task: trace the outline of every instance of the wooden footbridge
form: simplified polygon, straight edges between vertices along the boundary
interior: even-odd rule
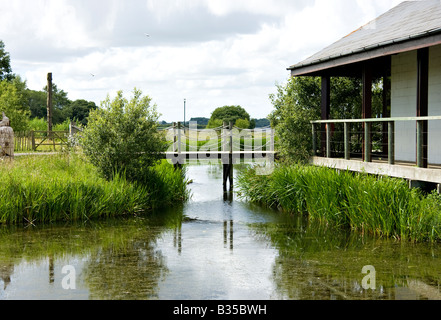
[[[223,166],[223,187],[226,192],[228,183],[231,192],[233,185],[233,168],[234,164],[245,163],[255,163],[260,164],[259,169],[262,174],[268,173],[272,169],[276,152],[275,149],[275,131],[269,127],[253,129],[243,129],[236,127],[231,123],[225,123],[221,126],[216,128],[199,130],[196,122],[191,122],[187,128],[179,122],[166,129],[167,140],[172,143],[166,154],[166,159],[176,166],[180,166],[184,164],[197,162],[218,164],[220,161]]]

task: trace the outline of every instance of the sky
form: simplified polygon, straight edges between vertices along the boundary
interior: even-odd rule
[[[67,93],[70,100],[84,99],[99,104],[108,96],[115,97],[118,90],[122,90],[128,99],[135,87],[151,98],[163,120],[170,122],[188,120],[192,117],[209,117],[216,108],[228,105],[239,105],[246,109],[252,118],[265,118],[274,109],[268,96],[277,90],[276,84],[284,85],[289,77],[288,67],[305,59],[399,4],[403,0],[11,0],[0,0],[0,37],[10,55],[12,71],[25,80],[29,89],[41,91],[47,82],[47,74],[51,71],[55,85]]]

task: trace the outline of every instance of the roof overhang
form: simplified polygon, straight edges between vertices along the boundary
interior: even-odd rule
[[[311,62],[307,64],[297,64],[286,69],[291,71],[291,76],[321,76],[325,75],[332,76],[356,76],[361,74],[362,66],[367,62],[371,63],[374,72],[376,71],[380,72],[384,67],[383,63],[391,56],[401,53],[441,44],[441,28],[415,37],[403,39],[395,40],[388,43],[379,44],[368,48],[362,48],[345,55],[336,56]]]

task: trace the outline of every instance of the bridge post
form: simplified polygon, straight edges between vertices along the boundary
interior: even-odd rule
[[[233,187],[233,164],[233,123],[234,122],[230,121],[229,126],[229,136],[230,134],[229,141],[230,142],[229,149],[229,153],[230,151],[229,158],[229,177],[230,191],[232,191]]]
[[[182,149],[181,138],[181,122],[178,122],[178,154],[181,154]]]
[[[176,123],[172,124],[174,125],[174,153],[176,150],[176,141],[177,143],[178,160],[175,165],[175,169],[180,169],[182,168],[181,157],[181,147],[182,149],[181,142],[181,122],[178,122],[177,125],[177,138],[176,135]]]
[[[177,139],[176,126],[177,126],[176,122],[173,122],[173,152],[176,152],[177,146]]]
[[[271,135],[270,146],[270,150],[271,152],[275,152],[275,129],[273,128],[271,128]]]
[[[228,157],[221,157],[224,159],[223,166],[223,189],[225,193],[227,190],[227,181],[229,182],[230,192],[233,188],[233,153],[232,155],[233,148],[233,143],[232,130],[233,124],[231,121],[228,126],[226,122],[223,122],[223,126],[222,149],[223,152],[228,152]],[[227,149],[227,143],[230,144]],[[228,159],[227,161],[224,160]],[[228,127],[228,132],[227,130]]]

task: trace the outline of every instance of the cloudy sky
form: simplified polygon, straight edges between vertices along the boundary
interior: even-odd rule
[[[289,76],[288,67],[306,58],[402,2],[402,0],[0,0],[0,37],[11,56],[12,70],[26,80],[29,89],[40,90],[46,85],[47,73],[52,72],[55,84],[66,92],[71,100],[84,99],[100,104],[109,94],[112,98],[119,89],[129,98],[134,87],[139,88],[157,104],[162,120],[182,121],[184,117],[184,99],[187,99],[186,118],[202,116],[208,117],[215,108],[227,105],[241,105],[255,118],[265,118],[273,108],[267,96],[276,91],[276,83],[284,84]]]

